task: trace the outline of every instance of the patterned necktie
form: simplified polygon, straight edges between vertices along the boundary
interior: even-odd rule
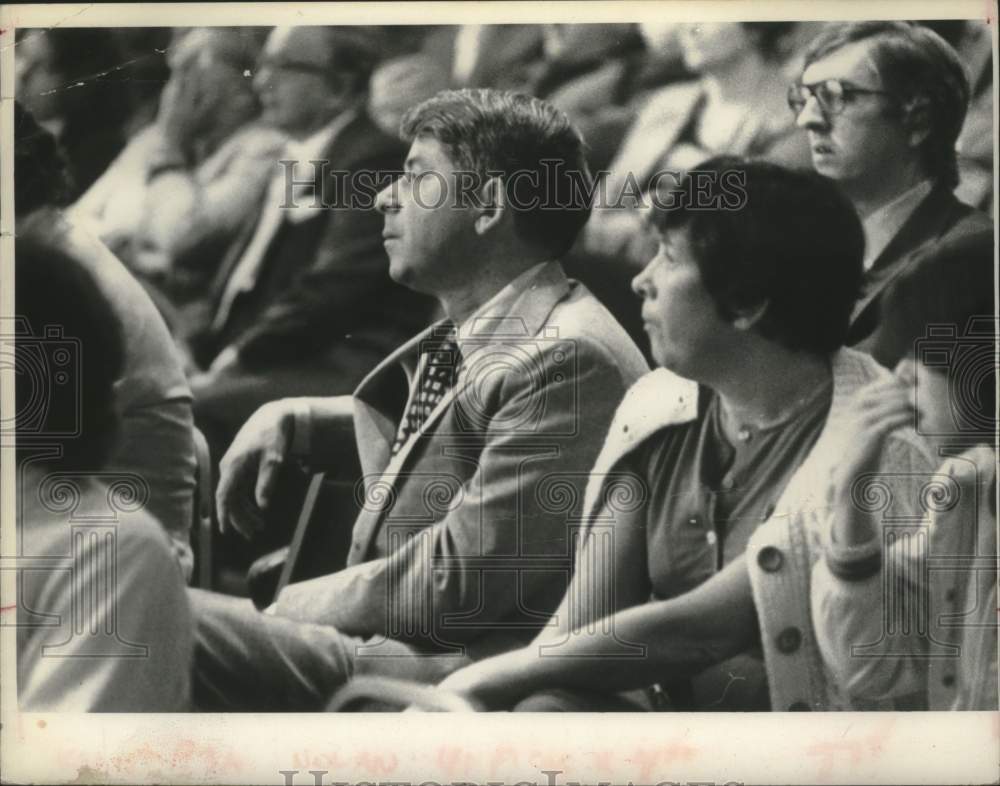
[[[457,339],[457,329],[454,323],[448,320],[434,328],[430,337],[421,342],[419,353],[421,359],[426,357],[412,397],[392,447],[392,455],[396,455],[413,434],[418,431],[428,416],[454,386],[461,360]]]

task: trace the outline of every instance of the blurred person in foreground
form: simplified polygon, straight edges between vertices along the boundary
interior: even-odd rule
[[[586,288],[566,278],[559,261],[589,216],[589,202],[571,174],[589,177],[580,136],[564,115],[539,99],[493,90],[443,92],[407,113],[402,130],[411,143],[402,177],[378,194],[392,278],[437,299],[447,317],[404,343],[366,377],[351,396],[279,400],[264,406],[243,426],[223,460],[217,498],[220,522],[249,535],[266,526],[278,469],[297,459],[322,468],[355,444],[364,474],[362,508],[355,521],[346,566],[331,564],[327,575],[285,586],[268,614],[257,612],[248,601],[193,590],[197,627],[195,694],[200,708],[317,710],[353,674],[378,672],[433,681],[458,664],[524,644],[565,592],[572,513],[564,503],[577,498],[615,407],[630,384],[646,369],[640,353]],[[555,193],[575,195],[559,210],[546,209]]]
[[[18,483],[17,681],[19,706],[26,711],[74,711],[160,712],[189,710],[192,622],[182,576],[167,535],[143,504],[148,490],[134,473],[113,468],[120,439],[130,433],[120,418],[119,382],[127,372],[129,352],[116,308],[83,261],[64,246],[39,240],[52,232],[46,217],[40,214],[19,225],[14,275],[18,332],[14,349]]]
[[[160,95],[157,119],[136,134],[108,169],[72,207],[73,219],[95,232],[128,267],[163,291],[173,305],[202,297],[222,254],[274,175],[285,139],[284,132],[257,121],[260,109],[248,73],[254,68],[260,47],[249,31],[221,28],[195,28],[176,38],[169,51],[170,77]]]
[[[996,427],[997,323],[992,288],[982,285],[993,272],[993,260],[967,253],[961,246],[952,246],[928,263],[899,277],[884,295],[881,333],[875,352],[900,358],[895,374],[857,392],[850,429],[850,449],[844,454],[832,492],[837,515],[812,585],[813,611],[821,653],[849,694],[873,699],[911,691],[924,695],[927,710],[997,710],[997,484]],[[856,503],[878,495],[881,478],[873,473],[871,443],[895,427],[912,424],[933,445],[938,466],[917,489],[924,521],[914,527],[881,527],[871,506]]]
[[[853,310],[848,343],[860,349],[871,349],[870,339],[879,322],[879,304],[883,291],[902,273],[931,259],[941,243],[974,234],[992,256],[994,223],[986,215],[959,201],[952,193],[959,181],[956,145],[966,115],[970,91],[965,69],[952,47],[930,29],[910,22],[857,22],[831,26],[810,43],[801,77],[789,88],[788,101],[799,127],[807,133],[814,170],[839,184],[860,215],[865,236],[864,275],[861,292]],[[883,358],[891,367],[899,358]]]
[[[160,314],[141,285],[101,242],[66,218],[58,209],[68,192],[65,164],[52,136],[40,127],[18,101],[14,103],[14,157],[16,230],[19,237],[25,222],[33,220],[38,228],[44,224],[47,240],[83,265],[94,278],[121,325],[125,354],[120,376],[115,381],[115,395],[121,418],[121,436],[107,465],[112,470],[137,474],[148,489],[147,512],[157,519],[169,535],[185,576],[190,577],[194,565],[189,536],[193,513],[196,461],[192,430],[192,398],[179,355]],[[19,248],[19,239],[15,241],[15,254]]]
[[[724,158],[699,164],[698,204],[692,174],[675,194],[684,206],[654,213],[662,237],[658,253],[634,282],[659,369],[644,377],[625,395],[590,477],[584,509],[585,523],[570,589],[548,627],[526,648],[466,667],[440,683],[492,709],[532,711],[637,710],[821,710],[858,707],[821,660],[809,612],[810,573],[834,513],[825,505],[827,480],[845,452],[844,433],[857,389],[890,375],[868,356],[843,347],[850,311],[861,274],[862,232],[854,210],[833,184],[812,173]],[[934,464],[914,430],[900,427],[879,434],[871,446],[877,470],[904,475],[929,471]],[[705,172],[718,175],[708,195]],[[733,183],[742,183],[742,199],[734,201]],[[645,689],[628,697],[613,691]]]

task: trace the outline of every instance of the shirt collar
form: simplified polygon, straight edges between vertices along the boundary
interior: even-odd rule
[[[294,208],[285,209],[283,215],[285,220],[293,224],[299,224],[317,215],[315,181],[317,174],[315,165],[310,162],[322,159],[339,134],[357,115],[356,110],[347,110],[339,115],[329,124],[320,129],[304,140],[287,139],[284,151],[284,159],[294,161],[292,173],[296,182],[292,191]],[[279,174],[272,183],[271,199],[283,204],[285,195],[285,173],[279,170]]]
[[[342,112],[330,123],[315,132],[304,140],[289,139],[286,144],[285,151],[287,157],[303,163],[320,158],[336,137],[357,115],[357,111],[352,109]]]
[[[534,265],[519,274],[463,321],[458,326],[458,343],[461,349],[463,342],[471,338],[482,338],[493,334],[498,326],[498,320],[494,318],[507,316],[510,307],[519,296],[530,288],[537,277],[551,263],[544,261]]]
[[[873,212],[862,221],[865,241],[864,270],[869,270],[917,207],[931,192],[933,183],[929,180],[923,180]]]

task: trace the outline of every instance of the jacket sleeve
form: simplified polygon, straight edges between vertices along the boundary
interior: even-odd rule
[[[916,440],[892,434],[880,460],[880,470],[855,497],[881,505],[882,530],[870,546],[873,554],[881,554],[881,566],[866,575],[850,576],[850,563],[828,539],[823,556],[813,565],[811,580],[811,611],[817,642],[826,665],[832,671],[842,691],[854,698],[879,701],[921,692],[926,679],[929,609],[926,601],[927,525],[919,523],[927,514],[924,499],[929,484],[934,482],[935,464],[927,452]],[[847,507],[859,502],[841,499],[834,504]]]
[[[547,619],[565,590],[569,570],[567,529],[583,497],[583,488],[615,408],[630,383],[609,353],[579,344],[576,376],[562,379],[552,372],[552,351],[546,352],[544,384],[532,373],[504,383],[500,406],[493,412],[477,452],[469,455],[477,466],[443,519],[417,533],[385,557],[356,565],[334,574],[287,587],[277,601],[277,614],[332,625],[345,633],[364,636],[386,634],[439,648],[444,642],[463,645],[497,629],[514,617],[534,619],[535,628]],[[542,409],[531,437],[509,427],[536,405]]]
[[[374,208],[377,180],[366,173],[384,172],[399,164],[395,159],[379,158],[362,163],[341,181],[344,206],[330,209],[315,261],[302,270],[280,296],[267,307],[256,325],[241,335],[235,343],[242,363],[250,369],[277,360],[285,362],[306,357],[322,349],[336,335],[349,334],[361,310],[379,309],[382,296],[395,286],[388,276],[388,261],[382,245],[382,217]]]

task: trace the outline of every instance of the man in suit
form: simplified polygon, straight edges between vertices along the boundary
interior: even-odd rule
[[[283,400],[263,406],[243,428],[223,460],[217,497],[220,521],[248,534],[262,526],[278,468],[297,457],[317,467],[336,457],[347,439],[356,443],[364,475],[362,511],[355,522],[347,566],[328,575],[287,586],[267,614],[256,613],[247,601],[194,591],[197,624],[196,701],[202,708],[318,709],[351,674],[374,671],[431,680],[460,663],[527,643],[560,601],[572,566],[572,524],[578,516],[583,487],[620,397],[647,366],[621,327],[584,287],[567,279],[557,260],[570,247],[589,215],[588,178],[581,137],[563,115],[539,99],[489,90],[443,92],[408,112],[402,130],[412,142],[401,179],[378,195],[393,279],[436,298],[447,318],[406,342],[367,376],[352,396]]]
[[[789,90],[789,103],[800,127],[807,131],[815,170],[839,183],[862,218],[866,241],[865,272],[862,289],[854,311],[849,343],[864,349],[879,320],[879,302],[884,289],[906,270],[932,255],[939,243],[972,233],[992,244],[992,224],[987,217],[959,201],[952,192],[958,182],[955,143],[962,128],[969,99],[969,85],[962,65],[953,49],[934,32],[917,24],[901,22],[860,22],[833,26],[819,35],[809,47],[800,81]]]
[[[376,59],[373,45],[361,34],[344,28],[300,27],[275,29],[268,38],[253,83],[262,105],[262,121],[285,132],[291,141],[275,162],[271,182],[257,211],[253,211],[222,264],[212,290],[211,309],[189,341],[194,361],[206,371],[193,378],[197,420],[220,454],[239,425],[262,403],[282,396],[349,392],[372,367],[414,330],[430,322],[432,303],[391,282],[380,236],[381,220],[373,205],[379,177],[398,170],[404,151],[400,142],[378,131],[364,111],[368,80]]]

